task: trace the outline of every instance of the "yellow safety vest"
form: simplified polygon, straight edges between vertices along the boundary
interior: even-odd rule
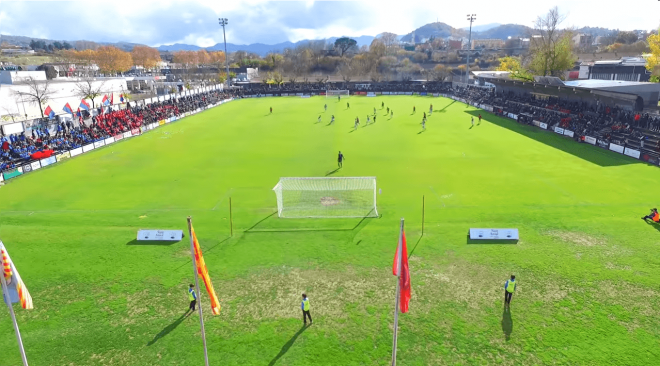
[[[193,296],[194,292],[193,290],[189,290],[189,301],[191,301],[195,300],[195,297]]]
[[[308,299],[304,299],[303,302],[303,310],[305,311],[309,311],[310,305],[309,306],[309,301]]]
[[[515,281],[512,281],[510,280],[507,285],[507,289],[506,287],[507,292],[512,293],[515,291]]]

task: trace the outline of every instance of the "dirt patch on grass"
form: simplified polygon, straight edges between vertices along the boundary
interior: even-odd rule
[[[561,240],[565,242],[580,246],[584,246],[589,247],[605,245],[605,241],[606,240],[578,232],[558,231],[551,231],[547,232],[547,236],[548,235]]]

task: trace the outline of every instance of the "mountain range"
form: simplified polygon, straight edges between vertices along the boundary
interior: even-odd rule
[[[446,38],[451,36],[459,38],[468,37],[469,27],[455,28],[445,23],[439,22],[434,22],[422,26],[407,34],[396,36],[403,42],[411,42],[414,36],[416,43],[432,37],[441,38]],[[505,40],[509,37],[528,37],[533,30],[525,25],[491,23],[491,24],[472,26],[472,39],[501,39]],[[292,48],[311,41],[309,40],[303,40],[296,42],[285,42],[269,45],[261,43],[256,43],[245,45],[227,43],[227,52],[244,51],[264,56],[269,53],[282,51],[287,48]],[[31,40],[44,41],[48,44],[57,40],[42,39],[22,36],[0,35],[0,44],[5,43],[25,47],[29,46]],[[195,51],[204,48],[194,45],[176,43],[171,45],[162,45],[156,48],[160,51],[168,51],[172,52],[184,50]],[[594,36],[610,34],[617,31],[612,29],[583,27],[577,31],[590,34]],[[112,45],[129,52],[138,44],[127,42],[94,42],[103,45]],[[357,37],[350,37],[357,41],[358,47],[370,44],[377,36],[364,35]],[[219,43],[210,47],[204,47],[208,51],[224,50],[224,43]],[[95,43],[90,41],[67,41],[73,45],[89,43]],[[327,43],[334,43],[338,37],[333,37],[323,40]]]

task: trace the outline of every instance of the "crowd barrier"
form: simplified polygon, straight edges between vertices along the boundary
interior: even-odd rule
[[[184,117],[184,115],[179,115],[153,123],[144,125],[142,127],[133,129],[109,138],[101,139],[81,147],[61,152],[55,156],[35,161],[30,162],[18,167],[0,172],[0,183],[8,180],[56,163],[91,151],[95,149],[101,148],[117,141],[141,135],[146,132],[157,128],[164,125],[178,120]],[[214,104],[209,105],[204,109],[209,109],[215,107],[233,100],[234,99],[227,99]],[[194,111],[185,113],[185,116],[193,115],[205,110],[199,108]]]

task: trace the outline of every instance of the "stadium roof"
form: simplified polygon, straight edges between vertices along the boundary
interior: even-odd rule
[[[654,83],[638,82],[627,81],[613,80],[607,80],[590,79],[586,80],[565,81],[564,84],[570,87],[593,88],[607,88],[611,87],[632,86],[644,86],[649,85]]]

